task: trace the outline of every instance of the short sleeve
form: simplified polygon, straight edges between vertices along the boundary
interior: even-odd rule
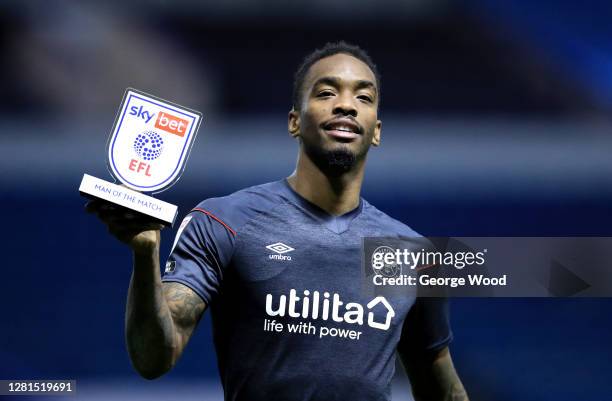
[[[404,355],[410,355],[437,351],[442,349],[448,345],[452,340],[453,336],[450,325],[448,298],[421,297],[423,298],[417,298],[406,318],[402,330],[402,335],[398,347],[398,351]]]
[[[188,214],[182,222],[177,232],[174,244],[166,264],[162,278],[162,282],[179,282],[191,288],[208,304],[212,303],[220,291],[225,269],[231,259],[234,243],[234,232],[218,218],[202,209],[197,208]]]

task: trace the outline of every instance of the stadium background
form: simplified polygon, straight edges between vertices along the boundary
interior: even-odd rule
[[[124,89],[131,86],[203,112],[203,124],[183,178],[160,198],[180,205],[180,218],[200,200],[288,175],[293,169],[297,147],[285,131],[293,71],[306,53],[328,41],[344,39],[367,48],[382,72],[383,145],[371,153],[363,195],[379,208],[427,235],[533,236],[610,235],[612,190],[612,24],[612,3],[592,0],[487,0],[265,1],[239,0],[224,2],[174,1],[41,2],[4,1],[0,9],[0,205],[4,226],[2,233],[3,277],[0,293],[3,314],[0,339],[0,379],[78,379],[78,399],[219,400],[220,392],[208,318],[204,319],[175,370],[155,382],[145,382],[131,369],[125,350],[123,332],[124,303],[130,271],[129,250],[112,239],[92,216],[85,214],[77,189],[83,172],[106,179],[104,147]],[[608,299],[453,299],[454,361],[473,400],[609,400],[612,321]],[[400,370],[395,389],[396,400],[408,400],[406,382]],[[163,255],[167,255],[174,231],[165,229]]]

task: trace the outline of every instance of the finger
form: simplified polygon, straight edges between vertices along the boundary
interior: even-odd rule
[[[109,226],[109,232],[115,237],[121,241],[127,243],[133,238],[140,233],[138,232],[140,231],[135,231],[120,229],[111,229]]]
[[[128,220],[123,217],[123,213],[115,210],[109,210],[99,209],[96,213],[99,218],[106,224],[114,224],[121,221],[126,221]]]
[[[136,222],[122,221],[119,220],[115,221],[111,221],[107,223],[110,229],[114,231],[133,231],[140,232],[152,230],[160,230],[164,228],[162,224],[154,222],[149,221],[145,222]]]
[[[111,212],[100,212],[99,215],[101,219],[110,224],[115,224],[125,226],[147,226],[151,225],[163,227],[159,222],[151,218],[151,217],[140,214],[135,214],[131,212],[127,211],[113,211]]]
[[[98,199],[93,199],[88,201],[85,205],[85,210],[89,213],[96,213],[99,209],[101,206],[103,201],[102,201]]]
[[[107,221],[114,220],[120,220],[140,222],[150,222],[153,220],[151,218],[145,215],[131,211],[131,210],[124,207],[111,204],[106,205],[102,205],[96,212],[100,218]]]
[[[141,231],[152,230],[161,230],[164,226],[149,216],[139,213],[127,208],[104,200],[95,199],[86,203],[85,207],[88,212],[95,214],[105,224],[114,228],[127,228]]]
[[[118,239],[123,242],[128,243],[135,237],[139,234],[143,232],[143,230],[137,229],[138,230],[126,229],[110,229],[109,227],[109,232]]]
[[[85,204],[85,208],[87,212],[94,213],[98,213],[102,211],[112,211],[123,207],[115,205],[110,202],[100,199],[92,199]]]

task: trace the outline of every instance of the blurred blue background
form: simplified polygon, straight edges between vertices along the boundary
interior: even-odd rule
[[[0,300],[4,313],[0,343],[0,379],[78,379],[78,399],[219,400],[221,396],[208,316],[203,321],[175,370],[153,383],[140,379],[130,367],[123,338],[124,305],[131,265],[129,250],[111,238],[92,216],[85,214],[77,188],[84,172],[108,180],[104,147],[125,87],[133,87],[203,112],[204,121],[182,180],[159,197],[180,206],[179,219],[200,200],[289,175],[294,167],[297,147],[286,131],[286,116],[290,106],[292,74],[304,55],[328,41],[344,39],[365,47],[382,71],[383,146],[371,152],[363,193],[370,202],[424,234],[443,236],[612,236],[612,24],[612,3],[592,0],[435,0],[231,1],[145,1],[69,2],[4,1],[0,7],[0,207],[4,223],[1,240],[4,261]],[[451,309],[455,340],[451,348],[456,366],[473,400],[609,400],[612,323],[610,299],[453,299]],[[399,367],[394,400],[409,400],[407,383]],[[174,234],[169,228],[162,234],[166,256]]]

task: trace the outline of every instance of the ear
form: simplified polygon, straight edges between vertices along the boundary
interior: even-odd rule
[[[377,120],[375,129],[374,134],[372,140],[372,145],[375,146],[379,146],[381,142],[381,138],[382,122],[381,120]]]
[[[299,112],[292,108],[288,114],[288,131],[293,138],[295,138],[299,136],[300,130],[300,121]]]

